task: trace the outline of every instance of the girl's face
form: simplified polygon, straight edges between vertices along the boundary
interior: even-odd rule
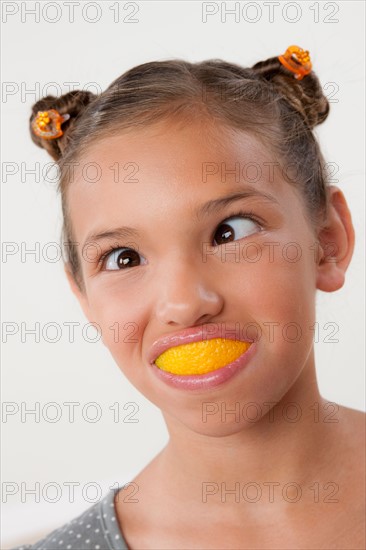
[[[172,417],[198,433],[214,435],[233,433],[253,425],[246,416],[227,415],[224,422],[221,414],[209,415],[203,421],[203,411],[207,403],[215,402],[232,411],[240,404],[254,403],[265,414],[269,408],[263,404],[277,402],[297,383],[309,384],[313,354],[313,334],[317,269],[315,236],[306,216],[304,201],[287,181],[279,161],[257,140],[243,132],[210,127],[198,121],[185,127],[166,122],[109,138],[90,149],[81,162],[68,192],[70,212],[80,256],[86,292],[81,294],[69,276],[70,283],[88,319],[100,326],[103,342],[110,351],[120,369],[137,389],[160,408],[166,417]],[[197,325],[218,326],[225,332],[235,329],[251,338],[257,336],[256,352],[246,367],[221,386],[198,393],[169,387],[152,373],[147,358],[149,348],[156,339]],[[131,228],[125,236],[97,239],[96,234],[115,231],[123,226]],[[102,265],[97,265],[98,257],[112,246],[118,250],[109,254]],[[247,193],[234,201],[213,203],[235,193]],[[124,253],[125,263],[116,260]],[[100,177],[94,182],[96,172],[97,165]]]

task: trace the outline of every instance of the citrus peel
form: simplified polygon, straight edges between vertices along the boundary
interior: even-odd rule
[[[249,349],[251,343],[241,341],[222,338],[214,338],[175,346],[170,348],[159,355],[155,361],[157,367],[167,372],[178,375],[190,375],[205,374],[223,367],[235,360]]]

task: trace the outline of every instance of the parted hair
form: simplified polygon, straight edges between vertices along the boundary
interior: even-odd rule
[[[56,97],[49,95],[38,100],[32,107],[32,113],[29,120],[31,137],[36,145],[46,150],[59,167],[58,190],[61,194],[63,217],[62,240],[66,247],[63,258],[69,263],[72,275],[80,289],[84,289],[80,262],[67,203],[67,191],[71,183],[69,166],[78,161],[91,145],[125,130],[146,126],[164,119],[184,118],[186,124],[199,116],[249,133],[260,139],[273,151],[283,164],[296,165],[296,177],[288,182],[298,187],[304,199],[310,222],[316,225],[326,220],[328,208],[328,184],[322,153],[312,129],[327,118],[330,106],[314,70],[298,81],[291,72],[281,64],[277,57],[272,57],[249,68],[217,59],[193,63],[178,59],[148,62],[130,69],[114,80],[106,90],[99,94],[78,90]],[[34,134],[30,124],[38,112],[54,108],[62,115],[68,113],[71,118],[62,124],[63,136],[48,141]]]

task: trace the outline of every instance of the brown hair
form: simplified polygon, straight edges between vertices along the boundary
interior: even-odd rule
[[[126,129],[135,129],[161,120],[183,116],[188,121],[197,115],[253,134],[274,150],[284,162],[296,165],[297,172],[295,184],[300,190],[305,201],[310,221],[316,223],[326,218],[328,206],[327,182],[323,166],[324,160],[312,129],[326,119],[329,111],[329,104],[313,71],[300,81],[278,61],[277,56],[247,68],[218,59],[194,63],[178,60],[155,61],[142,64],[127,71],[119,77],[99,96],[87,91],[72,91],[60,97],[46,96],[33,104],[30,124],[37,112],[54,108],[61,114],[69,113],[71,118],[62,125],[63,134],[59,139],[48,140],[38,137],[30,130],[32,139],[36,145],[45,149],[58,164],[60,176],[58,186],[61,195],[64,223],[62,231],[63,241],[67,248],[66,261],[70,262],[71,272],[80,289],[84,289],[82,274],[67,203],[67,190],[70,184],[70,166],[79,159],[91,144],[109,136],[116,135]]]

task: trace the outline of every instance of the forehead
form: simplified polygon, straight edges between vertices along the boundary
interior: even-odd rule
[[[167,170],[173,171],[184,162],[185,168],[197,168],[214,158],[218,162],[240,162],[242,170],[252,159],[259,164],[273,160],[273,153],[270,148],[254,136],[244,131],[202,119],[186,124],[179,118],[175,120],[161,121],[146,127],[127,128],[116,135],[106,136],[89,147],[83,157],[83,164],[91,162],[97,162],[102,165],[117,161],[125,161],[132,158],[141,160],[142,164],[150,169],[156,166],[163,167]],[[77,180],[82,182],[83,176],[78,169]],[[171,159],[175,161],[174,165],[171,164]]]
[[[161,122],[145,128],[126,131],[93,144],[79,162],[75,171],[75,177],[68,190],[68,206],[75,233],[81,239],[92,223],[97,226],[107,222],[116,223],[128,218],[128,225],[134,225],[140,214],[146,218],[164,215],[164,210],[176,208],[179,213],[188,210],[193,211],[198,204],[227,194],[231,191],[242,189],[247,185],[277,195],[284,189],[279,177],[278,162],[270,151],[256,138],[242,131],[198,121],[187,125],[179,123]]]

